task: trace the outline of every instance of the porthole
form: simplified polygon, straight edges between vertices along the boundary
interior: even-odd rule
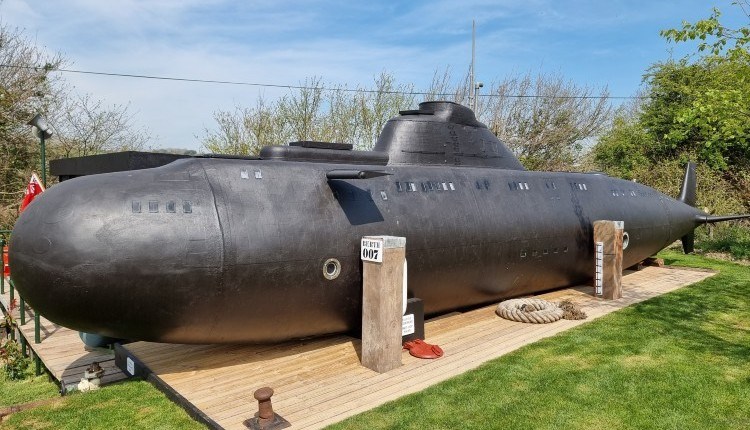
[[[340,275],[341,271],[341,264],[338,259],[333,258],[329,258],[331,259],[326,260],[323,266],[323,275],[326,279],[330,280],[334,280]]]
[[[627,249],[627,248],[629,244],[629,235],[627,232],[623,232],[623,237],[622,248],[623,250]]]

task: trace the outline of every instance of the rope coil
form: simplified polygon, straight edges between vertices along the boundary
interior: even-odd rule
[[[514,299],[505,301],[499,304],[496,310],[497,315],[503,318],[514,321],[539,324],[555,322],[563,318],[564,312],[557,304],[542,299],[526,298]]]

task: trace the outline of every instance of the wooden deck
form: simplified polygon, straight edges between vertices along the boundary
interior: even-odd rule
[[[464,313],[455,313],[428,321],[426,325],[426,341],[442,346],[446,356],[436,360],[418,360],[403,352],[402,367],[380,375],[361,366],[359,362],[360,341],[346,336],[341,336],[269,346],[173,345],[141,342],[124,345],[125,352],[147,367],[158,382],[187,408],[211,426],[229,429],[244,429],[242,422],[257,412],[257,405],[252,396],[254,389],[269,385],[276,391],[273,400],[274,410],[292,424],[292,429],[320,428],[467,371],[525,345],[582,324],[627,306],[668,292],[712,276],[713,272],[685,269],[648,267],[641,271],[628,273],[623,278],[623,299],[606,301],[592,297],[593,287],[572,288],[541,295],[544,299],[559,300],[569,298],[580,305],[589,317],[581,322],[563,320],[551,324],[539,325],[510,322],[494,315],[495,305]]]
[[[115,366],[113,351],[99,348],[95,349],[87,348],[81,340],[77,331],[71,330],[53,323],[41,316],[40,321],[41,343],[35,345],[34,326],[34,311],[26,309],[26,321],[25,325],[20,325],[20,301],[16,292],[12,315],[19,325],[18,336],[23,336],[33,351],[32,356],[38,356],[53,378],[60,383],[77,383],[83,376],[85,369],[94,362],[99,362],[105,373],[101,380],[103,384],[125,379],[126,375]],[[5,294],[0,294],[0,304],[4,313],[11,309],[10,302],[9,285],[6,277]]]

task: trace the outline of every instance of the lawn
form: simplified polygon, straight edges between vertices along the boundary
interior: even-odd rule
[[[696,284],[627,308],[489,362],[479,368],[415,394],[407,396],[335,425],[331,429],[367,429],[540,428],[645,428],[664,429],[705,428],[709,429],[750,428],[750,267],[666,251],[662,256],[670,264],[709,268],[719,271],[718,275]],[[0,428],[37,429],[141,429],[203,428],[146,381],[129,381],[105,387],[98,392],[65,396],[48,405],[12,415]],[[56,387],[42,378],[11,382],[0,379],[0,406],[56,396]]]
[[[98,391],[84,394],[76,393],[57,399],[50,404],[13,414],[0,425],[1,429],[67,429],[71,430],[88,429],[205,429],[205,427],[190,418],[185,411],[173,403],[149,383],[144,381],[128,381],[107,386]],[[0,383],[0,393],[4,394],[17,386],[18,382],[11,383],[7,382]],[[51,383],[39,380],[36,384],[56,386]],[[39,397],[49,397],[45,390]],[[2,387],[3,383],[10,387]]]

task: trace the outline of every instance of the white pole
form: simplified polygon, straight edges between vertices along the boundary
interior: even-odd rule
[[[470,105],[474,111],[476,108],[476,103],[475,80],[475,20],[472,20],[472,55],[470,71],[470,86],[469,99]]]

